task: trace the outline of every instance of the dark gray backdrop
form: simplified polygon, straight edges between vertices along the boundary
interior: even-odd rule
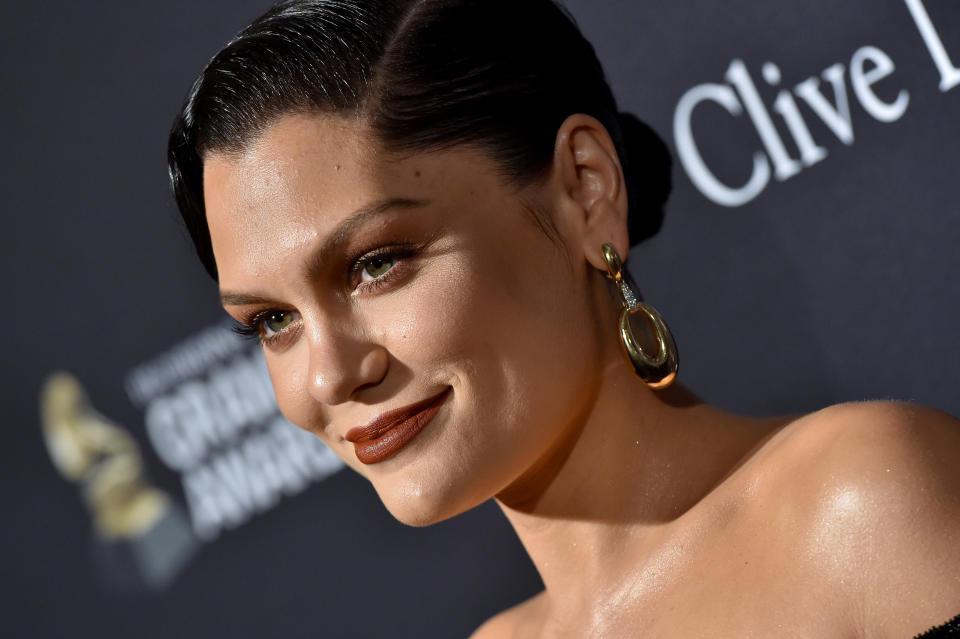
[[[269,6],[263,2],[17,3],[8,7],[3,37],[4,189],[3,271],[6,289],[4,400],[9,408],[2,467],[3,636],[463,637],[492,613],[536,592],[540,581],[492,504],[430,529],[408,529],[392,521],[367,485],[347,472],[335,474],[209,541],[202,541],[167,589],[119,592],[102,576],[102,554],[77,488],[56,473],[41,437],[37,398],[42,380],[55,369],[70,370],[84,383],[98,408],[137,438],[152,482],[184,504],[181,478],[158,458],[144,430],[144,411],[123,388],[132,370],[220,319],[213,286],[194,259],[167,191],[164,154],[168,127],[193,77],[232,34]],[[772,106],[779,93],[842,62],[854,140],[845,145],[802,99],[794,98],[812,137],[828,156],[784,181],[773,180],[743,207],[721,207],[698,190],[679,161],[664,231],[631,253],[631,267],[646,296],[672,324],[683,356],[681,380],[711,402],[747,414],[811,410],[833,402],[883,397],[914,400],[960,414],[957,308],[960,224],[957,196],[960,87],[940,90],[941,74],[905,1],[649,2],[571,0],[567,3],[598,50],[622,106],[649,122],[675,150],[674,113],[685,92],[706,82],[729,87],[725,75],[733,60],[743,60],[790,156],[799,157],[788,128]],[[754,152],[765,150],[750,118],[708,102],[696,107],[692,124],[698,149],[716,177],[736,188],[748,182]],[[867,45],[883,50],[897,68],[872,86],[879,100],[892,104],[902,89],[909,93],[907,108],[896,121],[880,122],[856,99],[850,80],[851,55]],[[926,12],[952,62],[960,66],[960,4],[952,0],[926,0]],[[783,79],[776,88],[763,80],[762,64],[775,62]],[[820,80],[824,98],[835,103],[828,81]]]

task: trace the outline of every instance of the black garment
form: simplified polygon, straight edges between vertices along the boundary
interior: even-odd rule
[[[933,628],[915,637],[914,639],[939,639],[947,637],[956,637],[960,638],[960,615],[958,615],[944,624]]]

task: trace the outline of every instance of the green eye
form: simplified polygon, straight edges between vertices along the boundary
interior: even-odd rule
[[[392,268],[394,264],[393,260],[389,258],[384,258],[374,258],[369,260],[364,267],[361,274],[361,281],[367,281],[376,279],[382,276]]]
[[[281,311],[277,311],[269,314],[261,320],[265,335],[269,336],[281,332],[294,321],[293,313]]]

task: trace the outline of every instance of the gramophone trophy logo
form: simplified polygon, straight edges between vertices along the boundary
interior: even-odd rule
[[[41,411],[43,436],[53,464],[63,477],[76,484],[92,519],[93,552],[97,566],[108,584],[118,589],[157,591],[169,585],[190,558],[197,546],[197,541],[181,509],[167,494],[150,484],[144,472],[141,453],[135,440],[124,428],[112,422],[94,409],[79,382],[69,374],[57,373],[48,378],[41,391]]]
[[[343,463],[320,439],[288,422],[279,412],[262,352],[239,339],[226,321],[203,329],[129,371],[123,384],[132,406],[143,412],[142,431],[149,445],[142,452],[130,431],[95,410],[78,380],[65,372],[50,376],[41,389],[42,432],[53,464],[62,476],[76,485],[92,520],[92,542],[96,563],[109,585],[151,591],[163,590],[175,579],[200,546],[215,542],[223,532],[236,529],[343,468]],[[150,482],[144,471],[143,453],[152,455],[179,479],[183,493],[171,496]]]

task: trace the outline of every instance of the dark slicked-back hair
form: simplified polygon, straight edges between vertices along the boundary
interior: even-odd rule
[[[169,174],[176,201],[202,263],[215,280],[217,275],[203,202],[202,163],[209,153],[240,153],[279,116],[295,113],[327,113],[366,120],[385,148],[398,151],[430,151],[468,143],[484,150],[509,182],[521,187],[543,176],[551,164],[557,131],[569,114],[584,113],[597,118],[609,131],[624,167],[630,211],[629,231],[632,244],[653,235],[662,223],[663,207],[670,189],[670,159],[664,143],[645,125],[629,114],[620,114],[593,48],[581,34],[570,16],[552,0],[290,0],[279,3],[241,32],[210,61],[194,83],[172,129],[168,149]]]

